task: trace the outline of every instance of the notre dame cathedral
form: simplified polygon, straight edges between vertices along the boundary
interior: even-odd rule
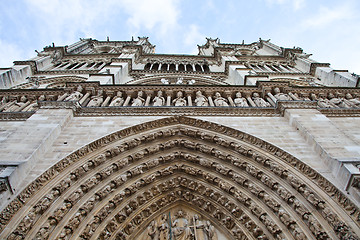
[[[82,39],[68,46],[47,46],[32,59],[14,62],[14,67],[0,69],[0,239],[111,239],[168,240],[297,239],[331,239],[354,240],[360,238],[360,77],[345,70],[333,70],[328,63],[316,62],[300,48],[282,48],[267,40],[241,44],[223,43],[218,39],[208,39],[204,45],[198,46],[199,55],[155,54],[155,46],[145,37],[129,41],[100,41],[93,39]]]

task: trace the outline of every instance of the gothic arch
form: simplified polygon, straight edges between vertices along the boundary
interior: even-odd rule
[[[192,210],[213,224],[218,232],[228,239],[355,239],[359,232],[359,209],[337,189],[314,170],[286,152],[258,138],[224,126],[200,120],[180,116],[157,120],[134,126],[114,133],[93,142],[73,153],[53,166],[32,183],[13,200],[1,213],[0,238],[15,239],[21,238],[32,239],[138,239],[153,219],[175,208],[184,207]]]

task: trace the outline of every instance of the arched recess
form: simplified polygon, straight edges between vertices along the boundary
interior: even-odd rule
[[[114,133],[95,141],[73,153],[53,166],[32,183],[11,202],[1,213],[0,239],[141,239],[152,220],[175,209],[184,208],[198,214],[204,222],[209,221],[223,239],[356,239],[359,234],[359,209],[328,181],[312,169],[288,153],[260,139],[237,130],[217,124],[181,116],[177,116],[140,124]]]

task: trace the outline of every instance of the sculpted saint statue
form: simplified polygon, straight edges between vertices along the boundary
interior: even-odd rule
[[[91,99],[88,104],[87,107],[99,107],[103,102],[103,90],[98,90],[98,94],[96,96],[92,96]]]
[[[253,98],[252,98],[255,104],[259,107],[271,107],[270,103],[266,102],[262,97],[261,99],[259,94],[255,92],[254,94],[253,92]]]
[[[246,99],[241,96],[243,95],[239,92],[236,93],[236,98],[234,100],[235,106],[240,107],[248,107],[248,104]]]
[[[163,214],[159,223],[158,230],[159,228],[159,240],[167,240],[169,237],[169,229],[168,218],[166,214]]]
[[[215,106],[229,106],[226,99],[222,97],[220,93],[218,92],[215,93],[215,98],[214,102]]]
[[[63,100],[66,101],[78,101],[83,97],[82,90],[83,92],[83,88],[79,85],[77,88],[77,90],[72,93],[67,97]]]
[[[39,105],[38,102],[39,101],[43,101],[45,100],[45,96],[44,95],[40,95],[42,96],[39,96],[38,101],[32,102],[34,103],[32,103],[22,111],[37,111],[35,110],[39,109]]]
[[[275,92],[274,97],[278,100],[293,100],[288,94],[282,93],[281,92],[279,88],[277,87],[275,88],[274,89],[274,94]]]
[[[109,105],[110,106],[121,106],[124,102],[124,100],[122,96],[122,92],[120,91],[118,91],[116,96],[114,97]]]
[[[202,91],[197,91],[196,93],[196,97],[195,102],[194,100],[196,106],[208,106],[208,99],[200,92]]]
[[[183,94],[180,90],[178,93],[177,91],[177,99],[176,97],[173,101],[174,106],[186,106],[186,101],[184,97],[183,98]]]
[[[187,219],[186,219],[182,210],[179,210],[177,213],[177,217],[172,224],[174,237],[174,240],[190,240],[191,238],[191,232],[189,226],[188,227],[189,223]]]
[[[154,97],[153,102],[153,106],[163,106],[165,103],[165,99],[162,95],[162,91],[158,91],[157,96]]]
[[[143,97],[143,91],[139,91],[138,94],[137,98],[133,99],[132,105],[130,106],[143,106],[145,102],[145,99]]]
[[[353,98],[353,96],[349,93],[348,92],[345,96],[346,101],[350,103],[348,104],[352,106],[350,107],[354,107],[359,108],[360,106],[360,102],[359,98]]]
[[[27,102],[27,100],[26,96],[21,96],[20,99],[20,101],[16,101],[16,102],[3,110],[3,112],[14,112],[19,111],[20,108],[24,106]]]
[[[158,227],[156,221],[154,220],[153,219],[147,228],[147,235],[148,235],[146,239],[149,240],[158,240],[159,238],[159,234],[157,230]]]

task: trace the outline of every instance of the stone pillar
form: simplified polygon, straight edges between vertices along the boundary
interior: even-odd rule
[[[31,101],[28,101],[16,111],[20,112],[21,111],[31,104]]]
[[[213,100],[212,99],[212,95],[213,93],[209,91],[205,92],[205,93],[208,99],[210,107],[211,106],[215,106]]]
[[[107,96],[105,100],[102,104],[101,107],[109,106],[108,105],[108,104],[111,98],[110,96]]]
[[[251,95],[246,95],[246,98],[251,106],[253,107],[257,107],[257,106],[254,102],[250,96]]]
[[[299,100],[293,93],[289,92],[288,94],[291,98],[295,100]]]
[[[65,93],[56,100],[58,101],[63,101],[68,95],[68,93]]]
[[[191,97],[192,91],[185,91],[186,97],[187,95],[188,106],[192,106],[192,98]]]
[[[171,106],[171,97],[173,92],[171,91],[166,91],[167,98],[166,102],[166,106]]]
[[[276,103],[277,101],[277,99],[273,96],[271,92],[267,92],[267,94],[270,98],[272,101],[272,102]],[[270,103],[271,103],[271,102],[270,101]]]
[[[145,103],[145,106],[149,106],[151,98],[151,96],[153,92],[154,91],[145,91],[146,96],[147,95]]]
[[[85,102],[90,95],[90,91],[89,91],[80,99],[79,104],[81,105]]]
[[[128,91],[126,92],[127,98],[126,98],[124,103],[123,106],[128,106],[129,103],[131,99],[131,94],[133,93]]]
[[[231,92],[227,91],[225,92],[224,92],[226,97],[227,97],[228,100],[231,106],[235,107],[235,104],[232,98],[231,97]]]

